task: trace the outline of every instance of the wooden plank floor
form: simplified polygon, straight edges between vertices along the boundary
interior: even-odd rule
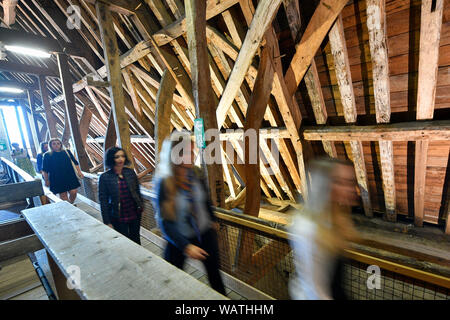
[[[31,262],[27,255],[22,256],[19,256],[12,259],[0,262],[0,300],[4,300],[8,299],[17,298],[25,294],[24,299],[28,298],[35,295],[40,299],[42,299],[42,295],[35,290],[40,288],[44,290]],[[44,291],[44,295],[46,296]]]
[[[0,300],[8,299],[15,300],[48,300],[45,290],[41,284],[37,275],[28,256],[24,255],[7,261],[1,262],[0,277]],[[186,272],[203,283],[208,284],[207,276],[203,270],[194,267],[186,263],[184,270]],[[142,246],[158,256],[162,256],[164,250],[154,243],[141,236],[141,242]],[[101,221],[101,215],[99,211],[92,207],[82,202],[77,201],[76,206],[95,218]],[[46,255],[41,253],[44,251],[42,250],[35,253],[41,267],[44,271],[53,288],[53,279],[46,270],[47,260]],[[227,297],[233,300],[246,300],[246,298],[227,287],[225,287]]]

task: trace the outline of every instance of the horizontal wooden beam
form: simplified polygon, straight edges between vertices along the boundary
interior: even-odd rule
[[[24,182],[4,185],[0,186],[0,203],[5,202],[11,202],[25,199],[43,195],[44,194],[41,180],[33,180],[35,181]]]
[[[80,57],[84,56],[83,55],[80,49],[74,44],[69,43],[62,40],[58,41],[54,39],[49,37],[45,37],[22,31],[15,30],[6,28],[0,28],[0,41],[5,45],[17,46],[30,48],[50,53],[63,52],[69,55]]]
[[[10,240],[19,238],[33,234],[33,232],[26,221],[22,218],[16,218],[18,219],[9,220],[5,222],[0,223],[0,242],[8,241]]]
[[[38,84],[36,83],[26,83],[13,80],[0,80],[0,87],[11,87],[18,88],[26,90],[35,90],[39,89]]]
[[[0,61],[0,71],[14,72],[30,74],[47,76],[54,77],[59,77],[59,75],[55,72],[47,68],[40,67],[31,65],[28,65],[1,60]]]
[[[390,124],[383,124],[368,126],[335,126],[313,127],[306,127],[303,133],[305,140],[326,141],[415,141],[421,140],[438,141],[450,140],[450,121],[444,120],[442,121],[420,121]]]
[[[33,234],[21,238],[0,243],[0,262],[3,261],[32,252],[34,252],[43,249],[43,245],[37,237],[37,236]]]
[[[290,137],[288,130],[285,128],[265,128],[263,129],[259,129],[260,139],[289,139]],[[220,140],[225,141],[233,139],[234,140],[243,140],[244,130],[236,130],[232,132],[226,132],[220,133]],[[132,143],[154,143],[154,139],[146,135],[131,135],[130,137]],[[95,142],[100,143],[104,143],[105,137],[97,137],[95,138],[88,138],[86,143],[93,143]],[[192,133],[192,138],[195,135]]]

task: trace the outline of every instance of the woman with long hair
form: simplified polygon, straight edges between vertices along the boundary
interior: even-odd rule
[[[12,143],[13,151],[11,155],[16,165],[23,170],[29,174],[33,177],[37,175],[34,168],[29,157],[28,153],[25,149],[21,148],[20,147],[18,143]]]
[[[290,283],[290,294],[293,299],[302,300],[323,300],[334,299],[341,300],[346,299],[342,284],[343,280],[343,251],[347,246],[349,241],[359,238],[350,216],[351,206],[358,205],[358,197],[356,191],[356,179],[352,163],[331,159],[313,160],[309,168],[310,180],[310,190],[304,208],[294,216],[290,229],[293,237],[290,241],[293,249],[296,272]]]
[[[135,171],[125,166],[131,164],[123,148],[113,147],[107,150],[105,156],[104,161],[105,167],[110,169],[99,176],[99,198],[103,222],[114,229],[138,244],[140,244],[140,224],[143,208],[143,201],[141,196],[139,182]]]
[[[37,171],[42,174],[43,158],[44,154],[48,151],[48,142],[42,142],[40,145],[41,151],[42,152],[37,155]]]
[[[173,132],[171,137],[163,142],[160,154],[160,158],[153,181],[156,195],[155,204],[155,216],[167,242],[163,258],[182,270],[186,257],[203,261],[206,269],[211,287],[225,296],[225,290],[219,270],[219,254],[217,234],[219,226],[213,212],[206,182],[199,168],[194,166],[194,145],[190,138],[190,132]]]
[[[77,189],[81,186],[75,171],[76,170],[80,178],[84,177],[80,169],[79,164],[71,152],[63,147],[61,140],[57,138],[53,138],[48,143],[50,150],[45,153],[43,159],[42,173],[45,181],[45,185],[55,194],[59,194],[61,199],[74,203],[77,195]]]

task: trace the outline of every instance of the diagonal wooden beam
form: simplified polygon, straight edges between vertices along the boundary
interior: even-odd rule
[[[433,119],[438,67],[439,51],[444,1],[442,0],[425,0],[422,1],[421,14],[420,42],[418,80],[417,109],[416,120]],[[428,147],[429,142],[426,139],[421,141],[416,141],[415,154],[414,203],[415,226],[423,226],[426,178],[427,167]]]
[[[156,134],[155,138],[156,144],[156,154],[159,154],[164,140],[166,138],[170,135],[170,112],[173,99],[173,95],[175,90],[175,81],[169,72],[165,70],[162,77],[156,99],[156,115],[155,122],[156,128],[155,132]]]
[[[72,86],[71,75],[69,71],[68,64],[68,56],[64,54],[59,54],[58,52],[57,57],[58,64],[60,71],[60,75],[63,92],[65,99],[65,103],[66,125],[67,123],[67,119],[70,127],[70,131],[67,130],[65,131],[70,133],[73,139],[75,150],[79,164],[81,170],[86,171],[89,169],[88,160],[83,144],[80,133],[79,122],[77,116],[77,112],[74,95],[72,90]],[[65,130],[67,127],[65,125]]]
[[[126,15],[134,14],[133,13],[141,4],[139,0],[101,0],[104,6],[109,10],[117,12]],[[92,4],[95,4],[99,1],[95,0],[87,0],[85,1]]]
[[[321,0],[308,24],[308,25],[296,50],[295,54],[285,75],[286,85],[291,98],[297,90],[297,88],[306,72],[315,54],[336,18],[348,1],[346,0]]]
[[[195,115],[194,99],[192,95],[192,83],[184,68],[178,59],[178,58],[164,48],[160,48],[152,37],[151,34],[155,31],[156,25],[152,20],[149,12],[144,6],[140,6],[132,17],[132,19],[140,33],[143,35],[144,39],[149,41],[149,46],[150,46],[155,59],[154,65],[162,74],[163,70],[168,69],[177,84],[176,88],[180,93],[183,98],[190,109],[189,112]]]
[[[43,106],[44,106],[47,125],[50,133],[50,137],[55,139],[58,135],[58,133],[56,127],[56,120],[51,108],[49,101],[46,81],[44,76],[39,76],[38,79],[39,84],[40,88],[41,97]]]
[[[311,64],[305,76],[305,83],[316,120],[317,124],[325,124],[327,121],[327,113],[319,78],[315,62],[313,57]],[[284,5],[290,29],[292,38],[297,47],[301,37],[301,19],[299,5],[298,1],[294,0],[285,0]],[[322,143],[325,151],[330,157],[335,158],[337,157],[336,149],[333,142],[323,141]]]
[[[40,76],[39,75],[51,77],[58,77],[58,74],[52,70],[48,68],[35,66],[33,65],[29,65],[18,63],[8,61],[0,60],[0,71],[14,72],[18,73],[22,73],[36,75]]]
[[[273,75],[274,71],[269,59],[270,51],[265,47],[262,52],[260,65],[254,89],[247,112],[244,128],[244,133],[248,130],[254,130],[258,132],[261,126],[273,82]],[[255,150],[254,146],[249,146],[255,142],[244,139],[245,157],[244,161],[245,173],[245,183],[247,188],[247,192],[244,213],[250,215],[257,217],[259,212],[261,196],[261,192],[259,187],[260,175],[259,166],[260,162],[259,151],[258,147],[260,142],[259,135],[256,135],[257,140],[256,149],[256,155],[250,154],[250,150]],[[252,158],[257,160],[255,164],[251,164],[250,161]]]
[[[152,36],[158,46],[162,46],[172,41],[186,32],[186,17],[181,17],[175,21],[161,30],[156,31]],[[206,21],[216,16],[229,8],[238,2],[238,0],[206,0]]]
[[[263,0],[259,2],[247,34],[235,63],[233,70],[228,80],[216,111],[217,121],[219,128],[223,125],[228,111],[243,81],[254,56],[257,50],[267,28],[274,18],[282,1],[280,0],[271,1],[269,0]]]

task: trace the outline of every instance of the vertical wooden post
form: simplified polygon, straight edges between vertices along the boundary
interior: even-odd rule
[[[33,120],[31,124],[32,129],[32,133],[36,148],[37,153],[40,153],[40,139],[39,132],[38,119],[35,112],[35,103],[33,95],[33,91],[29,90],[27,92],[28,97],[28,101],[30,108],[31,115]]]
[[[257,147],[256,164],[250,164],[250,159],[254,156],[249,153],[253,149],[249,144],[255,141],[247,141],[244,136],[244,154],[245,180],[247,191],[244,213],[257,217],[259,215],[261,192],[259,187],[260,181],[259,160],[259,145],[260,141],[259,132],[270,95],[273,82],[274,69],[270,61],[270,50],[266,47],[262,50],[260,65],[254,88],[247,111],[244,128],[245,133],[248,129],[256,131]]]
[[[111,114],[113,117],[117,137],[119,146],[124,149],[127,154],[131,157],[130,136],[129,119],[127,113],[126,115],[124,97],[122,85],[122,76],[116,34],[114,29],[112,16],[107,4],[97,1],[95,5],[104,50],[105,62],[107,70],[108,78],[110,85],[109,89],[111,100]]]
[[[37,157],[36,146],[35,141],[33,136],[33,132],[32,132],[30,123],[27,110],[26,111],[26,106],[22,105],[22,102],[20,106],[21,108],[23,117],[27,132],[28,139],[32,155],[33,155],[33,159]]]
[[[385,0],[367,0],[367,25],[369,33],[369,43],[371,55],[373,71],[373,80],[376,116],[377,123],[389,123],[391,114],[390,97],[389,62],[386,29],[386,19]],[[379,141],[383,188],[386,211],[385,217],[390,221],[396,221],[396,197],[395,188],[394,169],[393,148],[392,141]]]
[[[203,0],[185,0],[187,34],[192,77],[192,84],[195,107],[197,116],[203,118],[205,126],[205,130],[213,128],[214,129],[218,128],[212,89],[209,66],[209,62],[206,44],[206,2]],[[225,200],[223,194],[223,172],[220,164],[209,164],[207,168],[212,200],[215,206],[225,207]]]
[[[80,165],[80,169],[84,171],[88,171],[89,167],[87,155],[82,141],[80,131],[79,124],[73,91],[73,85],[70,72],[66,54],[58,53],[57,58],[59,69],[61,82],[64,96],[65,100],[65,106],[66,118],[68,118],[71,132],[75,148],[75,152],[77,156],[78,161]]]
[[[347,123],[356,123],[357,119],[357,115],[355,99],[353,88],[347,49],[345,39],[342,20],[340,15],[329,32],[329,37],[331,49],[334,60],[335,70],[341,98],[341,102],[343,106],[344,118]],[[356,141],[350,141],[357,182],[360,190],[365,215],[369,217],[373,216],[368,187],[368,180],[365,165],[362,144]]]
[[[439,50],[442,21],[444,0],[423,0],[421,10],[420,46],[419,57],[418,82],[417,107],[417,111],[416,120],[432,119],[434,111],[436,87],[438,70]],[[428,146],[429,142],[426,140],[416,141],[415,153],[414,208],[415,226],[423,226],[427,163],[428,151]]]
[[[44,107],[46,116],[47,126],[50,134],[50,138],[54,138],[58,137],[58,133],[56,127],[56,121],[52,112],[48,97],[49,96],[46,84],[45,77],[46,76],[39,75],[38,79],[40,88],[42,103]]]
[[[20,120],[19,108],[20,107],[16,105],[15,108],[16,117],[18,125],[21,138],[23,147],[24,150],[28,149],[27,148],[26,141],[24,135],[22,124]],[[13,141],[13,143],[15,142],[17,141]]]

